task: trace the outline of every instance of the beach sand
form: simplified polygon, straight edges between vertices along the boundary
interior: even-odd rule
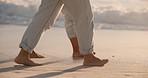
[[[16,64],[13,61],[16,56],[19,52],[20,49],[18,47],[19,43],[26,28],[26,26],[6,25],[0,25],[0,78],[53,78],[148,78],[148,31],[139,31],[117,30],[94,30],[94,41],[96,56],[102,58],[108,58],[109,60],[108,64],[107,64],[103,67],[94,67],[82,66],[83,60],[84,59],[78,60],[72,60],[71,56],[72,52],[72,48],[68,39],[64,28],[60,28],[54,27],[44,33],[37,46],[35,49],[38,53],[43,55],[47,58],[39,59],[32,59],[35,61],[39,63],[43,63],[43,66],[32,67],[28,66],[24,66]]]

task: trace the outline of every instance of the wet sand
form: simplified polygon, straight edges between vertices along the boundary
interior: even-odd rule
[[[39,59],[32,59],[35,61],[41,63],[43,63],[43,66],[32,67],[28,66],[24,66],[15,64],[13,61],[15,57],[18,53],[20,49],[18,47],[19,43],[24,32],[26,28],[26,26],[4,25],[0,25],[0,78],[53,78],[148,78],[148,31],[139,31],[117,30],[95,30],[94,38],[95,52],[97,53],[96,56],[102,58],[107,58],[111,61],[103,67],[92,67],[82,66],[83,59],[79,60],[72,60],[71,56],[72,50],[72,48],[68,39],[64,28],[58,28],[54,27],[46,32],[44,34],[35,49],[38,53],[43,55],[47,58]]]

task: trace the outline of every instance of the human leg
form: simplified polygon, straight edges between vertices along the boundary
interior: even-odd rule
[[[77,59],[83,58],[83,55],[80,54],[78,42],[76,35],[76,34],[73,27],[74,27],[75,23],[74,25],[74,21],[70,13],[65,6],[64,8],[63,6],[62,13],[64,14],[65,20],[65,28],[67,33],[68,39],[69,37],[73,50],[73,52],[72,56],[74,60]]]
[[[93,51],[93,42],[92,44],[93,36],[93,16],[89,0],[63,0],[65,6],[63,7],[67,7],[70,12],[75,23],[74,30],[76,34],[78,41],[80,53],[84,55],[84,61],[83,65],[90,66],[102,66],[108,62],[108,59],[104,59],[102,60],[94,56]]]
[[[86,54],[91,54],[89,53],[93,52],[93,45],[92,41],[93,37],[92,39],[93,35],[93,23],[92,19],[93,17],[90,6],[88,2],[90,1],[88,0],[76,0],[78,1],[73,0],[69,1],[70,0],[63,0],[64,3],[65,1],[64,6],[65,7],[69,10],[69,11],[71,15],[71,20],[72,18],[74,22],[73,29],[77,37],[78,41],[81,54],[85,55]]]
[[[52,26],[54,22],[59,14],[59,11],[60,13],[62,6],[63,8],[63,2],[62,4],[61,0],[42,0],[41,4],[39,8],[39,10],[34,17],[31,23],[28,27],[25,33],[24,34],[24,35],[20,44],[21,51],[20,51],[19,55],[15,58],[15,62],[19,64],[22,64],[32,66],[41,65],[36,63],[35,63],[31,60],[30,59],[30,55],[37,44],[43,32]],[[24,58],[26,59],[21,59]]]

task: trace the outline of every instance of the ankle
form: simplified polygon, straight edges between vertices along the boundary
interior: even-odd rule
[[[78,50],[73,50],[73,54],[79,54],[80,56],[80,51]]]
[[[29,58],[30,55],[31,54],[23,49],[21,49],[19,55],[18,53],[18,57],[25,58]]]
[[[84,60],[92,60],[95,56],[91,53],[92,54],[88,54],[84,55]]]

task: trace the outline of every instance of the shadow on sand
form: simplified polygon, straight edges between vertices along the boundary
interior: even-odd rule
[[[60,75],[67,73],[73,72],[81,69],[89,68],[89,66],[85,66],[81,65],[79,66],[73,67],[68,69],[62,70],[64,71],[53,72],[45,73],[33,76],[27,77],[25,78],[43,78],[52,77]]]
[[[31,66],[17,65],[13,65],[15,66],[5,68],[1,68],[0,71],[0,73],[13,71],[16,70],[21,70],[29,68],[37,67],[39,66]],[[62,62],[64,60],[55,60],[57,61],[53,61],[42,63],[43,65],[42,66],[50,64]],[[7,60],[0,61],[2,62],[0,64],[8,62],[13,62],[14,59],[9,59]]]
[[[28,78],[41,78],[52,77],[60,75],[67,73],[76,71],[81,69],[90,68],[90,66],[86,66],[81,65],[67,69],[56,72],[43,73],[33,76],[25,77]],[[39,66],[27,66],[19,65],[15,65],[10,67],[0,69],[0,73],[3,73],[17,70],[21,70],[29,68],[37,67]],[[56,63],[59,63],[64,61],[66,60],[61,59],[63,60],[60,60],[53,61],[42,63],[44,65],[42,66]],[[3,62],[3,63],[8,62],[12,62],[12,59],[8,59],[10,60],[8,61]]]

